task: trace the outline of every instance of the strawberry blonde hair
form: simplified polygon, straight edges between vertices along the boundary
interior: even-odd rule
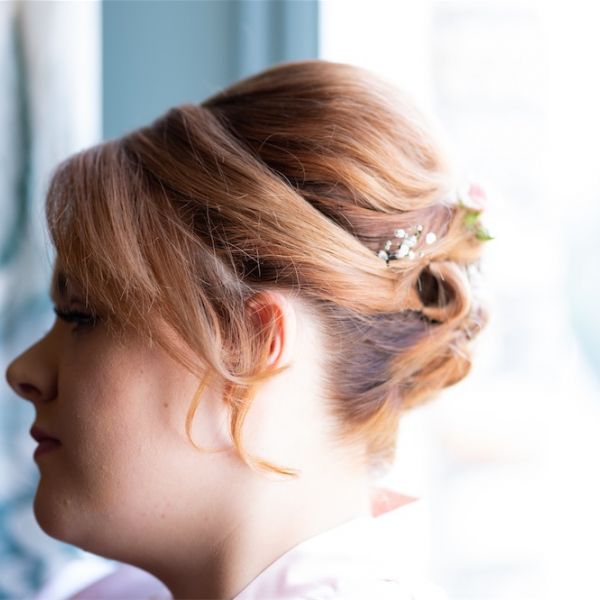
[[[188,410],[187,432],[208,381],[215,378],[224,385],[224,400],[231,409],[231,434],[240,455],[251,467],[290,475],[296,472],[245,452],[241,439],[244,418],[262,381],[280,372],[264,368],[276,322],[257,327],[247,301],[264,289],[295,293],[314,313],[322,330],[326,351],[324,391],[340,443],[363,442],[372,470],[383,471],[393,460],[400,415],[465,377],[470,368],[469,341],[486,322],[486,313],[474,298],[467,271],[478,261],[481,243],[471,229],[464,227],[465,207],[441,200],[453,186],[449,168],[422,115],[399,92],[361,68],[322,61],[304,61],[279,65],[235,84],[201,103],[174,107],[150,125],[72,156],[57,168],[47,198],[48,223],[61,271],[81,285],[90,304],[118,330],[129,326],[163,345],[176,358],[202,376],[202,383]],[[396,228],[408,229],[416,223],[437,234],[437,241],[414,260],[384,261],[375,254]],[[153,316],[161,317],[194,351],[200,362],[192,364],[171,342],[158,336]]]

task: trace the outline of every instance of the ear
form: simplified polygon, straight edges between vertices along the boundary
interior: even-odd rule
[[[297,332],[297,316],[295,308],[289,299],[283,293],[272,291],[261,291],[251,297],[248,301],[250,312],[260,328],[267,328],[274,322],[274,335],[271,341],[267,362],[268,366],[277,367],[289,364],[293,355]]]

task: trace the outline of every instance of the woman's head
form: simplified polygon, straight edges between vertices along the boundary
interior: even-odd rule
[[[151,360],[158,352],[173,359],[173,371],[158,380],[174,387],[164,397],[176,398],[177,410],[170,416],[187,424],[191,439],[195,409],[217,390],[215,406],[228,417],[222,432],[249,467],[292,474],[296,465],[249,451],[243,439],[245,420],[265,389],[289,366],[286,360],[273,361],[273,344],[281,338],[281,323],[291,324],[296,310],[307,330],[302,343],[315,345],[294,358],[318,363],[319,389],[308,388],[307,394],[320,396],[332,447],[357,451],[373,471],[383,470],[393,459],[399,415],[464,377],[470,368],[468,342],[486,321],[485,313],[472,297],[467,270],[478,260],[481,242],[465,223],[466,207],[445,201],[455,182],[436,141],[421,116],[405,98],[367,72],[347,65],[313,61],[283,64],[234,85],[200,104],[175,107],[149,126],[77,154],[58,167],[49,190],[47,208],[50,232],[57,251],[54,289],[73,287],[82,311],[97,314],[103,322],[103,331],[124,353],[111,355],[105,370],[91,385],[95,394],[102,387],[123,395],[112,375],[133,357],[128,369],[140,394],[114,422],[145,417],[143,396],[164,391],[144,389],[144,376],[161,371]],[[422,247],[413,260],[382,261],[377,252],[398,227],[407,230],[419,224],[438,235],[434,243]],[[76,387],[92,357],[73,351],[74,365],[60,364]],[[135,356],[150,360],[147,366],[137,365]]]

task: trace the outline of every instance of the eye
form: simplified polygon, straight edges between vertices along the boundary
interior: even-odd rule
[[[91,328],[96,325],[99,319],[96,315],[82,311],[69,309],[63,310],[55,307],[54,312],[58,318],[67,323],[74,323],[76,326],[73,331],[77,331],[82,329]]]

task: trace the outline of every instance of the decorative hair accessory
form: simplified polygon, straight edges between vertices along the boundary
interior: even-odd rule
[[[416,256],[416,247],[423,233],[423,226],[420,224],[412,227],[407,231],[403,229],[396,229],[393,235],[395,239],[386,241],[383,248],[376,253],[379,258],[386,261],[386,265],[390,266],[388,261],[402,259],[414,260]],[[428,245],[433,244],[437,239],[435,232],[428,232],[425,237],[425,241]],[[425,254],[421,251],[418,256],[422,256]],[[396,247],[392,248],[394,243],[396,243]]]
[[[478,241],[488,241],[494,239],[478,220],[486,203],[486,193],[483,187],[475,183],[471,183],[461,188],[457,189],[448,197],[447,203],[456,204],[465,211],[464,226],[473,232]],[[391,260],[403,259],[414,260],[417,255],[416,247],[423,233],[423,225],[412,226],[408,231],[401,229],[396,229],[393,235],[395,240],[387,240],[383,248],[376,252],[377,256],[386,262],[387,267]],[[428,232],[425,237],[425,243],[430,246],[438,239],[435,232]],[[418,256],[423,258],[424,252],[419,250]],[[396,247],[392,246],[396,243]]]
[[[456,201],[459,207],[465,209],[464,226],[474,232],[476,238],[480,241],[487,241],[495,239],[490,234],[486,228],[481,225],[479,218],[487,202],[487,195],[484,188],[480,185],[475,183],[470,183],[462,189],[456,191]]]

